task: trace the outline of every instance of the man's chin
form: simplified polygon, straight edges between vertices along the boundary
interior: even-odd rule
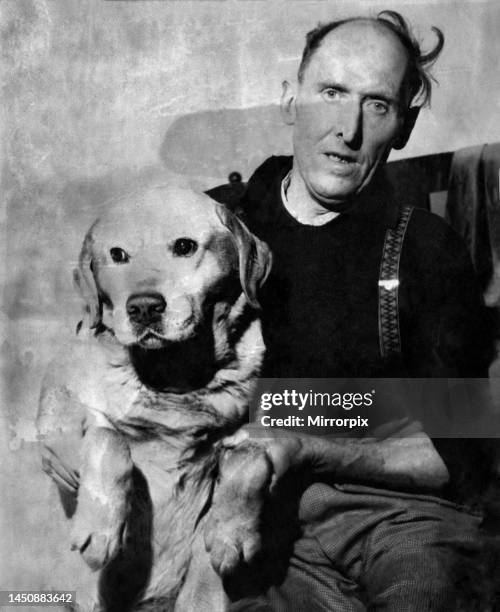
[[[321,206],[329,211],[339,213],[349,210],[353,205],[353,200],[355,196],[355,193],[349,192],[344,195],[340,194],[337,192],[334,193],[326,191],[318,192],[312,194],[314,198]]]
[[[354,199],[359,191],[360,185],[356,182],[341,180],[333,181],[318,181],[317,185],[313,184],[309,185],[309,191],[312,197],[321,205],[330,211],[339,213],[343,212],[351,207]]]

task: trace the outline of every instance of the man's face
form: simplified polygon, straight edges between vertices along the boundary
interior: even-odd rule
[[[341,203],[363,190],[371,180],[379,164],[384,163],[401,132],[404,122],[402,88],[407,62],[406,51],[396,37],[384,27],[368,22],[362,21],[343,25],[328,34],[314,53],[305,69],[302,82],[298,84],[296,93],[286,83],[282,102],[283,109],[294,129],[294,163],[297,167],[299,177],[314,200],[334,209],[336,203]]]

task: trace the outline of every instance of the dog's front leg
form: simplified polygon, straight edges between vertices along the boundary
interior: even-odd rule
[[[262,511],[269,489],[273,472],[271,463],[264,449],[247,440],[233,449],[227,449],[220,462],[220,476],[215,489],[213,502],[205,530],[205,540],[206,548],[210,555],[212,565],[221,578],[230,577],[241,564],[250,563],[261,548],[260,524],[262,517]]]
[[[129,507],[133,466],[128,445],[122,436],[111,428],[93,425],[88,427],[84,437],[81,451],[82,458],[78,499],[72,532],[72,549],[79,550],[86,562],[93,571],[103,567],[117,555],[122,543]]]
[[[203,534],[203,524],[200,524],[200,529],[195,536],[192,548],[192,556],[188,571],[174,607],[174,612],[227,612],[230,607],[230,602],[224,590],[221,578],[215,571],[211,563],[209,555],[205,549]]]

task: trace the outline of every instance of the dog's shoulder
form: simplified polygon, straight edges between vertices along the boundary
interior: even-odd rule
[[[109,362],[109,356],[97,338],[83,337],[77,336],[64,344],[57,352],[49,363],[44,374],[41,387],[38,418],[39,426],[42,430],[56,423],[61,427],[65,422],[78,418],[84,418],[83,414],[90,409],[97,409],[105,400],[108,374],[112,367]]]

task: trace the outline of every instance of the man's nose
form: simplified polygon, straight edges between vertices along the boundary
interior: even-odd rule
[[[363,116],[361,104],[357,101],[353,100],[343,101],[338,107],[337,122],[335,128],[336,136],[344,142],[351,149],[357,150],[361,147],[362,139],[362,132]]]

